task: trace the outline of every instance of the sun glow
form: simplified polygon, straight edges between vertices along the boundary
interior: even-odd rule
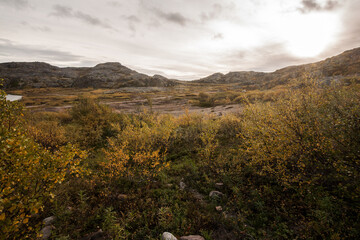
[[[327,48],[331,44],[337,33],[338,26],[338,22],[337,18],[329,14],[325,14],[310,15],[306,17],[300,17],[296,15],[288,18],[285,25],[288,25],[287,30],[284,36],[286,40],[286,46],[289,52],[298,57],[315,57]]]

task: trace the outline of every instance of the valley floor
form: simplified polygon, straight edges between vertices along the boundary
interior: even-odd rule
[[[198,239],[212,240],[259,239],[360,239],[360,106],[360,86],[356,84],[323,85],[312,81],[305,81],[295,86],[281,86],[270,89],[241,89],[234,85],[183,85],[175,88],[109,89],[26,89],[8,92],[24,96],[21,102],[6,102],[4,91],[0,90],[0,239],[35,239],[49,235],[46,239],[61,240],[126,239],[135,240],[142,239],[159,240],[164,232],[169,232],[178,238],[198,234]]]

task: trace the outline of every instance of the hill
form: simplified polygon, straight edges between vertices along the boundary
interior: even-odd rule
[[[99,64],[94,67],[82,67],[78,68],[74,67],[61,68],[42,62],[12,62],[8,63],[0,63],[0,76],[5,79],[5,87],[14,89],[23,88],[59,87],[77,87],[81,88],[85,87],[104,88],[137,87],[165,87],[177,85],[177,81],[168,79],[159,75],[150,76],[139,73],[124,66],[119,63],[105,63]]]
[[[230,72],[226,74],[216,73],[204,78],[194,81],[200,83],[214,83],[218,84],[225,83],[237,83],[244,85],[260,84],[269,87],[285,83],[297,78],[301,77],[305,74],[309,74],[314,77],[325,80],[336,80],[343,77],[356,76],[360,76],[360,48],[356,48],[351,50],[346,51],[339,55],[314,63],[295,66],[289,66],[270,73],[258,72],[250,71]]]
[[[160,75],[149,76],[145,74],[139,73],[116,62],[111,62],[99,64],[94,67],[70,67],[62,68],[41,62],[10,62],[10,63],[0,63],[0,77],[5,78],[5,87],[13,89],[51,87],[75,87],[82,88],[86,87],[101,88],[144,87],[167,87],[177,85],[185,82],[167,78]],[[234,83],[241,86],[270,88],[285,83],[303,76],[307,74],[322,80],[327,81],[338,80],[344,77],[360,77],[360,48],[356,48],[351,50],[346,51],[339,55],[314,63],[295,66],[289,66],[269,73],[249,71],[230,72],[226,74],[219,73],[215,73],[207,77],[192,81],[194,83],[217,84]]]

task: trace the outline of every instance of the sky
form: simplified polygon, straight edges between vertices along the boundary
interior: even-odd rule
[[[150,75],[160,74],[169,78],[184,80],[192,80],[207,76],[215,72],[246,71],[250,70],[269,72],[287,66],[315,62],[353,48],[360,47],[360,0],[0,0],[0,62],[23,61],[39,61],[62,67],[69,66],[83,66],[90,67],[102,62],[118,62],[137,71]]]

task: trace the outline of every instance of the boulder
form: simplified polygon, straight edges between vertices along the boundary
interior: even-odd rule
[[[162,240],[177,240],[177,238],[175,236],[168,232],[164,232],[162,235]]]

